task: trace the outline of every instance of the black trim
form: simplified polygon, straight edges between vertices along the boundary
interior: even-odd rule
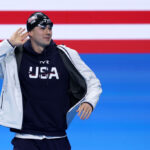
[[[3,90],[2,94],[1,98],[2,96],[1,101],[1,105],[0,107],[2,110],[3,106],[2,108],[3,104],[3,96],[4,92]]]
[[[71,106],[70,108],[80,101],[83,97],[84,98],[87,92],[87,86],[84,78],[83,77],[75,67],[71,61],[70,61],[71,58],[69,54],[68,54],[70,58],[70,59],[67,56],[63,51],[58,48],[57,48],[62,59],[67,70],[68,70],[70,77],[70,87],[69,91],[71,99]],[[63,49],[68,53],[64,48]]]
[[[21,47],[16,47],[15,49],[15,53],[17,65],[18,71],[19,71],[20,66],[22,58],[23,52],[23,46],[19,46]]]
[[[16,46],[12,45],[12,44],[9,40],[7,40],[10,45],[14,48]]]

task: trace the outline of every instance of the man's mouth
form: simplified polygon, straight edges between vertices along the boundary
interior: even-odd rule
[[[44,39],[49,40],[52,38],[50,37],[44,37]]]

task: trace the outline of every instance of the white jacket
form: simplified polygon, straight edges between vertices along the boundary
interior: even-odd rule
[[[3,82],[2,89],[0,99],[0,125],[1,125],[12,128],[20,129],[22,128],[23,114],[23,108],[22,95],[19,81],[18,74],[16,59],[14,51],[14,48],[9,44],[7,40],[4,40],[4,41],[0,43],[0,78],[4,79],[3,80]],[[99,81],[91,70],[81,59],[77,52],[67,47],[62,45],[58,45],[58,48],[63,51],[70,60],[75,67],[84,78],[86,82],[87,88],[87,92],[84,98],[82,99],[72,107],[71,107],[67,113],[67,124],[69,125],[72,120],[76,114],[76,111],[82,102],[86,102],[90,103],[94,109],[99,99],[99,95],[100,95],[102,91],[101,86]]]

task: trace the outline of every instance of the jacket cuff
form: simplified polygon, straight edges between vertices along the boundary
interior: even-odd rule
[[[15,46],[11,44],[11,43],[7,38],[7,42],[14,48],[15,48]]]

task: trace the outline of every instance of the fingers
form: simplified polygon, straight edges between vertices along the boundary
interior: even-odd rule
[[[88,119],[90,116],[92,111],[92,108],[91,105],[89,105],[88,103],[83,103],[78,109],[77,112],[78,112],[78,116],[80,116],[80,119],[84,120],[84,119]],[[81,115],[81,116],[80,115]]]
[[[28,38],[28,32],[25,33],[21,36],[22,40],[22,44],[23,44],[28,40],[27,36]]]
[[[28,32],[24,32],[26,33],[22,34],[22,38],[24,39],[28,37]]]
[[[19,28],[15,33],[16,36],[22,36],[26,35],[27,32],[23,33],[25,30],[25,28]]]
[[[18,35],[19,33],[18,37],[18,41],[20,41],[20,44],[24,44],[28,39],[27,36],[28,38],[28,32],[22,33],[26,30],[24,29],[19,30],[19,31]]]
[[[28,38],[27,38],[23,40],[22,43],[23,45],[26,41],[27,43]]]
[[[21,26],[20,28],[16,30],[16,33],[18,33],[22,30]]]
[[[84,109],[82,112],[82,116],[81,114],[80,119],[83,119],[85,115],[85,114],[86,113]]]
[[[23,29],[22,29],[17,33],[20,34],[22,37],[24,34],[25,28]],[[25,31],[25,33],[26,33],[26,32]]]
[[[88,113],[88,114],[86,118],[87,120],[90,116],[92,111],[91,109]]]
[[[19,46],[25,43],[28,39],[27,40],[28,34],[28,32],[24,32],[25,30],[25,28],[19,28],[11,37],[9,40],[11,44],[15,46]]]
[[[83,109],[83,106],[82,105],[78,108],[77,113],[78,111],[78,115],[79,117]]]
[[[21,34],[25,31],[25,28],[19,28],[16,32],[16,33]]]
[[[85,119],[88,119],[91,114],[92,111],[90,110],[83,110],[82,113],[81,117],[79,118],[83,120]]]
[[[85,118],[88,113],[88,111],[83,110],[82,114],[80,118],[80,119],[84,120]]]

